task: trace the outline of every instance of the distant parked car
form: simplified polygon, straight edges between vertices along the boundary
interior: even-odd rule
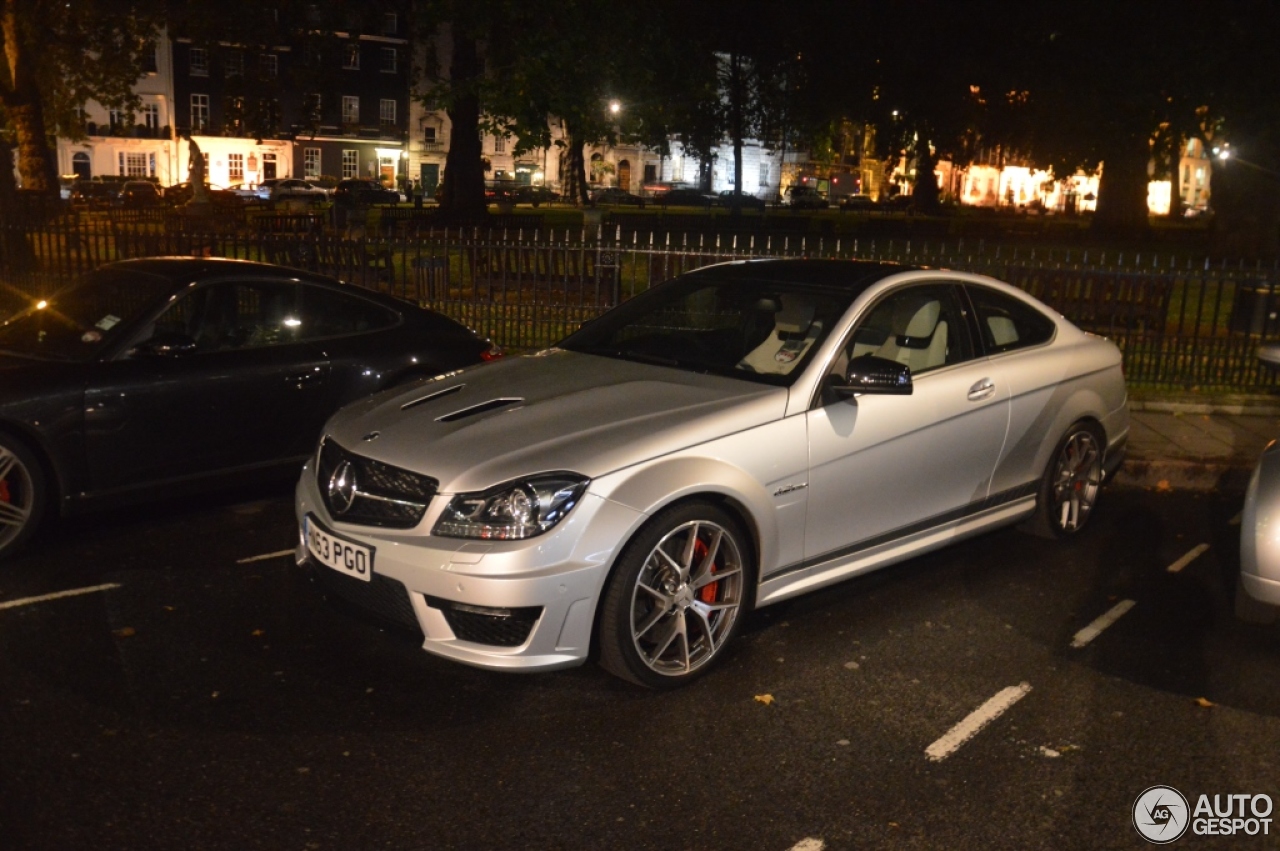
[[[208,258],[155,258],[109,263],[71,287],[21,311],[0,326],[0,559],[27,539],[47,512],[66,513],[202,489],[263,474],[292,472],[313,449],[322,424],[338,407],[394,384],[453,371],[499,354],[488,342],[447,317],[319,275],[267,264]]]
[[[815,188],[804,184],[799,184],[789,188],[787,192],[787,204],[794,209],[826,209],[829,205],[828,199]]]
[[[528,203],[535,207],[543,203],[552,203],[560,200],[560,194],[544,186],[525,185],[514,188],[510,193],[511,200],[515,203]]]
[[[733,190],[724,190],[719,193],[718,200],[719,205],[728,208],[748,209],[761,211],[765,211],[766,205],[764,200],[747,193],[738,194]]]
[[[1241,563],[1235,598],[1235,614],[1243,621],[1262,623],[1274,622],[1280,614],[1280,537],[1276,533],[1280,519],[1280,444],[1273,440],[1264,450],[1253,470],[1246,492],[1241,522],[1240,557]],[[1260,346],[1258,357],[1262,364],[1273,371],[1280,369],[1280,343]]]
[[[270,199],[270,187],[264,184],[235,184],[227,189],[239,198],[246,203],[263,203]]]
[[[378,204],[395,204],[400,202],[401,194],[397,191],[386,187],[374,180],[361,178],[348,178],[339,182],[333,192],[333,200],[338,203],[365,205]]]
[[[270,188],[270,200],[274,202],[291,201],[302,201],[308,203],[321,203],[329,199],[329,192],[323,188],[309,181],[302,179],[289,178],[276,180]]]
[[[109,207],[115,204],[123,185],[118,182],[104,182],[88,180],[74,182],[71,188],[69,199],[74,206],[87,207],[91,209],[96,209]]]
[[[841,199],[839,206],[842,211],[859,212],[868,212],[873,211],[877,206],[870,196],[866,195],[858,194],[847,196]]]
[[[211,205],[218,207],[240,207],[243,203],[241,198],[235,193],[223,187],[211,184],[205,184],[205,193]],[[189,182],[183,182],[164,189],[162,196],[165,205],[180,206],[189,203],[193,196],[193,188]]]
[[[591,197],[593,203],[603,205],[634,206],[643,208],[646,200],[619,187],[603,187],[593,191]]]
[[[161,204],[161,194],[157,185],[149,181],[127,181],[123,185],[117,198],[117,205],[127,208],[139,208],[156,207]]]
[[[718,200],[715,196],[705,194],[698,189],[673,189],[656,196],[653,200],[655,204],[662,206],[682,206],[709,207]]]

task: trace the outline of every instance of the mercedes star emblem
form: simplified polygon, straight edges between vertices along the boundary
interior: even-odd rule
[[[345,514],[352,506],[357,494],[357,486],[354,466],[348,461],[342,461],[335,469],[328,483],[328,494],[333,511],[338,515]]]

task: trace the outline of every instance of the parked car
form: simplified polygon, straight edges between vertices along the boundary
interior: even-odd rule
[[[787,204],[794,209],[826,209],[829,205],[828,199],[814,187],[802,184],[798,184],[789,188],[787,192]]]
[[[155,183],[148,181],[127,181],[121,187],[119,193],[115,199],[115,205],[127,208],[140,208],[157,207],[161,204],[162,198],[158,187]]]
[[[233,184],[228,190],[234,194],[244,203],[257,204],[264,203],[271,199],[271,187],[265,183],[259,184],[241,184]]]
[[[543,203],[552,203],[560,200],[560,194],[544,186],[521,185],[514,188],[510,193],[510,198],[513,203],[528,203],[535,207],[539,206]]]
[[[592,191],[591,198],[593,203],[600,205],[635,206],[642,208],[646,205],[644,199],[619,187],[603,187]]]
[[[332,194],[335,203],[362,205],[383,204],[395,204],[400,202],[401,194],[397,191],[386,187],[374,180],[359,178],[350,178],[339,181]]]
[[[765,260],[731,262],[697,270],[636,295],[546,351],[459,373],[345,408],[331,419],[297,486],[298,553],[327,594],[362,605],[421,634],[425,651],[472,665],[505,670],[561,669],[596,656],[611,673],[649,687],[676,686],[706,671],[738,632],[748,612],[1001,526],[1020,522],[1048,538],[1071,538],[1087,526],[1104,480],[1121,462],[1130,424],[1120,354],[1116,345],[1083,331],[1015,287],[982,276],[867,262]]]
[[[270,186],[270,200],[274,202],[293,201],[300,201],[312,204],[326,202],[329,197],[329,191],[309,181],[301,179],[289,178],[287,179],[278,179]]]
[[[840,200],[839,207],[841,211],[860,212],[868,212],[873,211],[877,206],[870,196],[861,194],[846,196]]]
[[[732,190],[725,190],[718,193],[718,205],[731,209],[736,208],[764,211],[766,207],[765,201],[753,195],[745,193],[739,194]]]
[[[88,180],[74,182],[71,188],[69,200],[75,206],[99,209],[115,206],[123,184],[119,182],[107,182]]]
[[[655,196],[653,203],[662,206],[684,206],[709,207],[718,200],[715,196],[705,194],[698,189],[673,189]]]
[[[243,204],[242,199],[233,191],[217,185],[205,184],[205,194],[212,206],[226,208],[238,208]],[[193,187],[188,181],[165,188],[162,195],[163,201],[166,205],[175,206],[185,205],[191,201],[193,196]]]
[[[1241,564],[1235,599],[1235,610],[1238,617],[1248,622],[1271,623],[1280,615],[1280,543],[1274,531],[1280,519],[1280,445],[1273,440],[1265,449],[1254,468],[1247,488],[1241,520],[1240,556]]]
[[[496,354],[488,342],[442,315],[318,275],[265,264],[220,259],[166,258],[123,261],[106,265],[67,290],[32,305],[0,326],[0,557],[29,538],[46,513],[66,513],[221,485],[236,479],[293,471],[311,450],[325,418],[342,405],[396,383],[453,371]]]

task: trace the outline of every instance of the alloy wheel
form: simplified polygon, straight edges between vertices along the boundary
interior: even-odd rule
[[[1102,452],[1096,436],[1090,430],[1082,429],[1071,434],[1060,448],[1050,489],[1052,504],[1051,518],[1061,532],[1069,534],[1083,527],[1096,501],[1102,478]]]

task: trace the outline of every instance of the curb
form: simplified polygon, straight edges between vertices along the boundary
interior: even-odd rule
[[[1131,412],[1145,411],[1174,414],[1197,414],[1204,415],[1221,414],[1237,416],[1280,416],[1280,399],[1270,396],[1242,396],[1215,397],[1207,399],[1194,397],[1178,398],[1129,399],[1129,407]]]
[[[1256,459],[1243,459],[1233,462],[1207,462],[1168,459],[1164,460],[1127,459],[1112,479],[1113,486],[1161,491],[1232,492],[1244,493]]]

